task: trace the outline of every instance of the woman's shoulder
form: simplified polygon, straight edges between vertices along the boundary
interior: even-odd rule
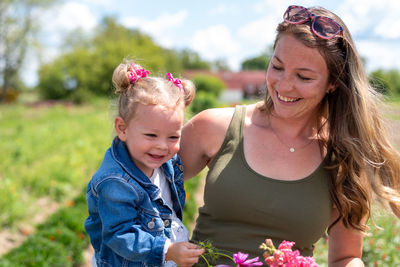
[[[235,109],[231,107],[226,108],[214,108],[205,110],[195,115],[185,126],[185,130],[190,131],[194,131],[204,136],[204,134],[212,134],[212,136],[221,134],[225,133],[233,116]]]
[[[186,123],[182,131],[180,152],[185,170],[185,177],[192,177],[204,168],[208,162],[212,159],[220,148],[222,144],[235,110],[234,108],[214,108],[205,110],[197,114],[190,120]]]
[[[204,110],[194,116],[193,119],[206,121],[211,123],[219,120],[223,120],[227,118],[232,117],[233,114],[235,109],[234,107],[227,107],[223,108],[212,108]]]

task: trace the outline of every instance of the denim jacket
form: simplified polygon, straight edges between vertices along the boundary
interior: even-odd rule
[[[171,237],[171,228],[172,210],[162,201],[160,189],[152,183],[148,177],[133,163],[124,142],[115,136],[111,146],[107,151],[99,168],[90,181],[87,190],[87,200],[89,215],[85,222],[85,229],[95,250],[95,255],[98,266],[162,266],[165,260],[164,247],[166,240]],[[183,176],[183,168],[179,157],[176,155],[161,166],[170,185],[173,206],[178,218],[182,219],[185,196]]]

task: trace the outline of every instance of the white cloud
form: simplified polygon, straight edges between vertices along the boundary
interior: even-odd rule
[[[241,4],[232,3],[234,2],[230,2],[226,4],[224,3],[216,3],[211,5],[207,12],[207,14],[212,16],[215,17],[229,16],[230,17],[239,16],[243,15],[244,9],[243,5],[240,1],[239,3]]]
[[[59,29],[68,30],[72,30],[77,28],[81,28],[84,30],[91,30],[97,23],[96,19],[91,12],[88,6],[75,2],[68,2],[60,7],[55,7],[48,11],[47,10],[42,18],[46,20],[44,26],[48,29],[55,30]]]
[[[227,60],[227,63],[232,66],[237,64],[239,56],[240,50],[240,46],[238,42],[234,40],[229,29],[224,25],[215,25],[209,27],[205,29],[200,30],[194,33],[190,46],[193,50],[197,52],[204,58],[208,60],[223,59]]]
[[[276,27],[279,23],[279,19],[274,16],[268,16],[270,17],[265,17],[251,22],[241,27],[238,31],[238,35],[247,42],[257,43],[260,46],[264,47],[268,44],[272,44],[275,38],[275,33]]]
[[[42,31],[44,32],[47,44],[58,45],[63,36],[67,33],[75,29],[79,28],[87,32],[93,29],[97,24],[97,20],[91,12],[87,5],[82,4],[75,2],[68,2],[63,5],[57,6],[44,12],[41,18]]]
[[[400,69],[400,61],[398,60],[400,57],[400,53],[399,44],[395,42],[387,42],[380,40],[373,41],[363,41],[357,42],[357,47],[361,56],[367,57],[367,71],[373,71],[379,68],[384,69]]]
[[[158,17],[153,19],[151,18],[147,19],[139,17],[127,17],[122,19],[121,23],[127,27],[132,28],[139,28],[140,30],[149,34],[157,40],[163,46],[168,47],[172,47],[176,42],[174,39],[174,34],[178,29],[184,25],[185,21],[188,16],[188,13],[185,9],[173,14],[166,13]]]
[[[33,86],[38,82],[37,71],[40,64],[46,62],[50,61],[59,55],[60,52],[59,48],[64,37],[71,31],[79,28],[86,32],[89,32],[97,25],[97,21],[87,5],[75,2],[67,2],[61,5],[56,5],[52,8],[44,11],[40,17],[41,33],[40,37],[44,47],[39,51],[29,50],[24,65],[24,77],[25,81],[28,86]]]
[[[385,38],[392,39],[400,38],[400,22],[399,18],[400,10],[400,1],[393,1],[385,0],[387,1],[380,2],[381,6],[382,13],[381,13],[383,17],[376,18],[377,24],[374,29],[374,33],[378,36]],[[371,12],[371,17],[377,13],[375,12]]]
[[[212,8],[209,12],[209,14],[214,15],[221,15],[226,13],[228,8],[226,5],[219,3],[221,4],[219,4],[214,8]]]
[[[295,1],[291,0],[282,0],[278,1],[274,0],[262,0],[253,4],[252,9],[255,13],[260,14],[272,14],[280,19],[282,19],[284,11],[286,10],[289,5],[299,5],[307,7],[312,6],[317,6],[324,5],[320,2],[322,1],[314,0],[299,0]]]
[[[113,3],[113,1],[111,0],[81,0],[81,2],[89,5],[104,5],[102,6],[112,5]]]
[[[376,1],[372,0],[348,0],[343,2],[339,9],[338,13],[346,23],[353,36],[359,33],[379,36],[378,37],[391,39],[400,38],[400,22],[398,18],[400,13],[400,2],[397,1],[387,0]],[[366,37],[372,37],[371,35]]]
[[[257,2],[253,4],[251,8],[255,13],[260,14],[267,14],[267,13],[271,14],[276,17],[282,18],[283,14],[283,13],[286,9],[288,5],[290,5],[292,1],[288,0],[283,0],[279,1],[273,0],[263,0]],[[280,12],[282,12],[281,16],[277,15]]]

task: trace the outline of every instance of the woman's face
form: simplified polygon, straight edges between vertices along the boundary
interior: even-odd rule
[[[329,75],[327,66],[325,60],[316,48],[309,48],[296,39],[290,34],[284,34],[279,38],[272,58],[269,65],[267,73],[267,82],[268,90],[274,105],[273,113],[281,118],[290,119],[310,118],[317,113],[319,104],[327,92],[333,88],[328,82]]]

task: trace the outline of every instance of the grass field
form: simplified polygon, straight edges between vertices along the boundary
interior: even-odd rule
[[[112,134],[112,126],[106,102],[99,104],[79,107],[58,105],[50,106],[42,105],[33,107],[20,105],[13,106],[7,105],[0,107],[0,160],[0,227],[11,226],[16,222],[29,218],[43,208],[35,205],[38,199],[45,198],[49,201],[61,202],[72,198],[81,191],[98,165],[111,140]]]
[[[37,264],[36,258],[40,258],[41,262],[50,262],[51,255],[38,257],[33,247],[37,244],[54,252],[54,262],[62,258],[70,264],[61,266],[77,266],[82,260],[81,251],[76,251],[72,254],[57,254],[61,250],[70,249],[73,243],[81,250],[88,244],[82,228],[83,222],[87,215],[84,199],[84,190],[91,176],[98,166],[113,137],[113,129],[112,125],[114,112],[108,100],[98,100],[88,105],[72,106],[67,103],[32,105],[18,104],[0,106],[0,167],[0,230],[21,232],[20,225],[31,223],[32,218],[44,213],[54,206],[64,209],[62,213],[53,215],[37,229],[37,236],[5,256],[6,260],[0,262],[0,266],[46,266]],[[371,236],[364,239],[364,256],[367,266],[400,266],[400,221],[377,209],[376,224],[385,229],[379,230],[371,225]],[[189,197],[185,220],[185,225],[189,225],[195,213],[196,205],[193,199],[197,187],[196,179],[191,179],[186,186]],[[322,239],[317,245],[316,254],[317,262],[322,266],[326,266],[326,242]],[[394,110],[387,117],[395,124],[400,126],[400,101],[393,101],[388,104]],[[60,244],[54,246],[56,240],[60,240]],[[63,226],[58,225],[60,221],[64,222]],[[19,258],[23,263],[17,264]],[[66,230],[69,221],[71,226]]]
[[[82,253],[89,242],[83,228],[83,223],[88,214],[85,199],[85,188],[90,178],[99,165],[114,136],[113,127],[114,107],[108,100],[98,100],[88,105],[76,106],[65,103],[45,102],[33,105],[20,104],[0,106],[0,167],[0,255],[8,251],[8,239],[24,239],[28,237],[22,245],[13,249],[0,260],[0,266],[76,266],[83,262]],[[193,179],[185,185],[188,194],[184,223],[190,226],[197,208],[193,200],[199,179]],[[39,223],[36,230],[30,225]]]

